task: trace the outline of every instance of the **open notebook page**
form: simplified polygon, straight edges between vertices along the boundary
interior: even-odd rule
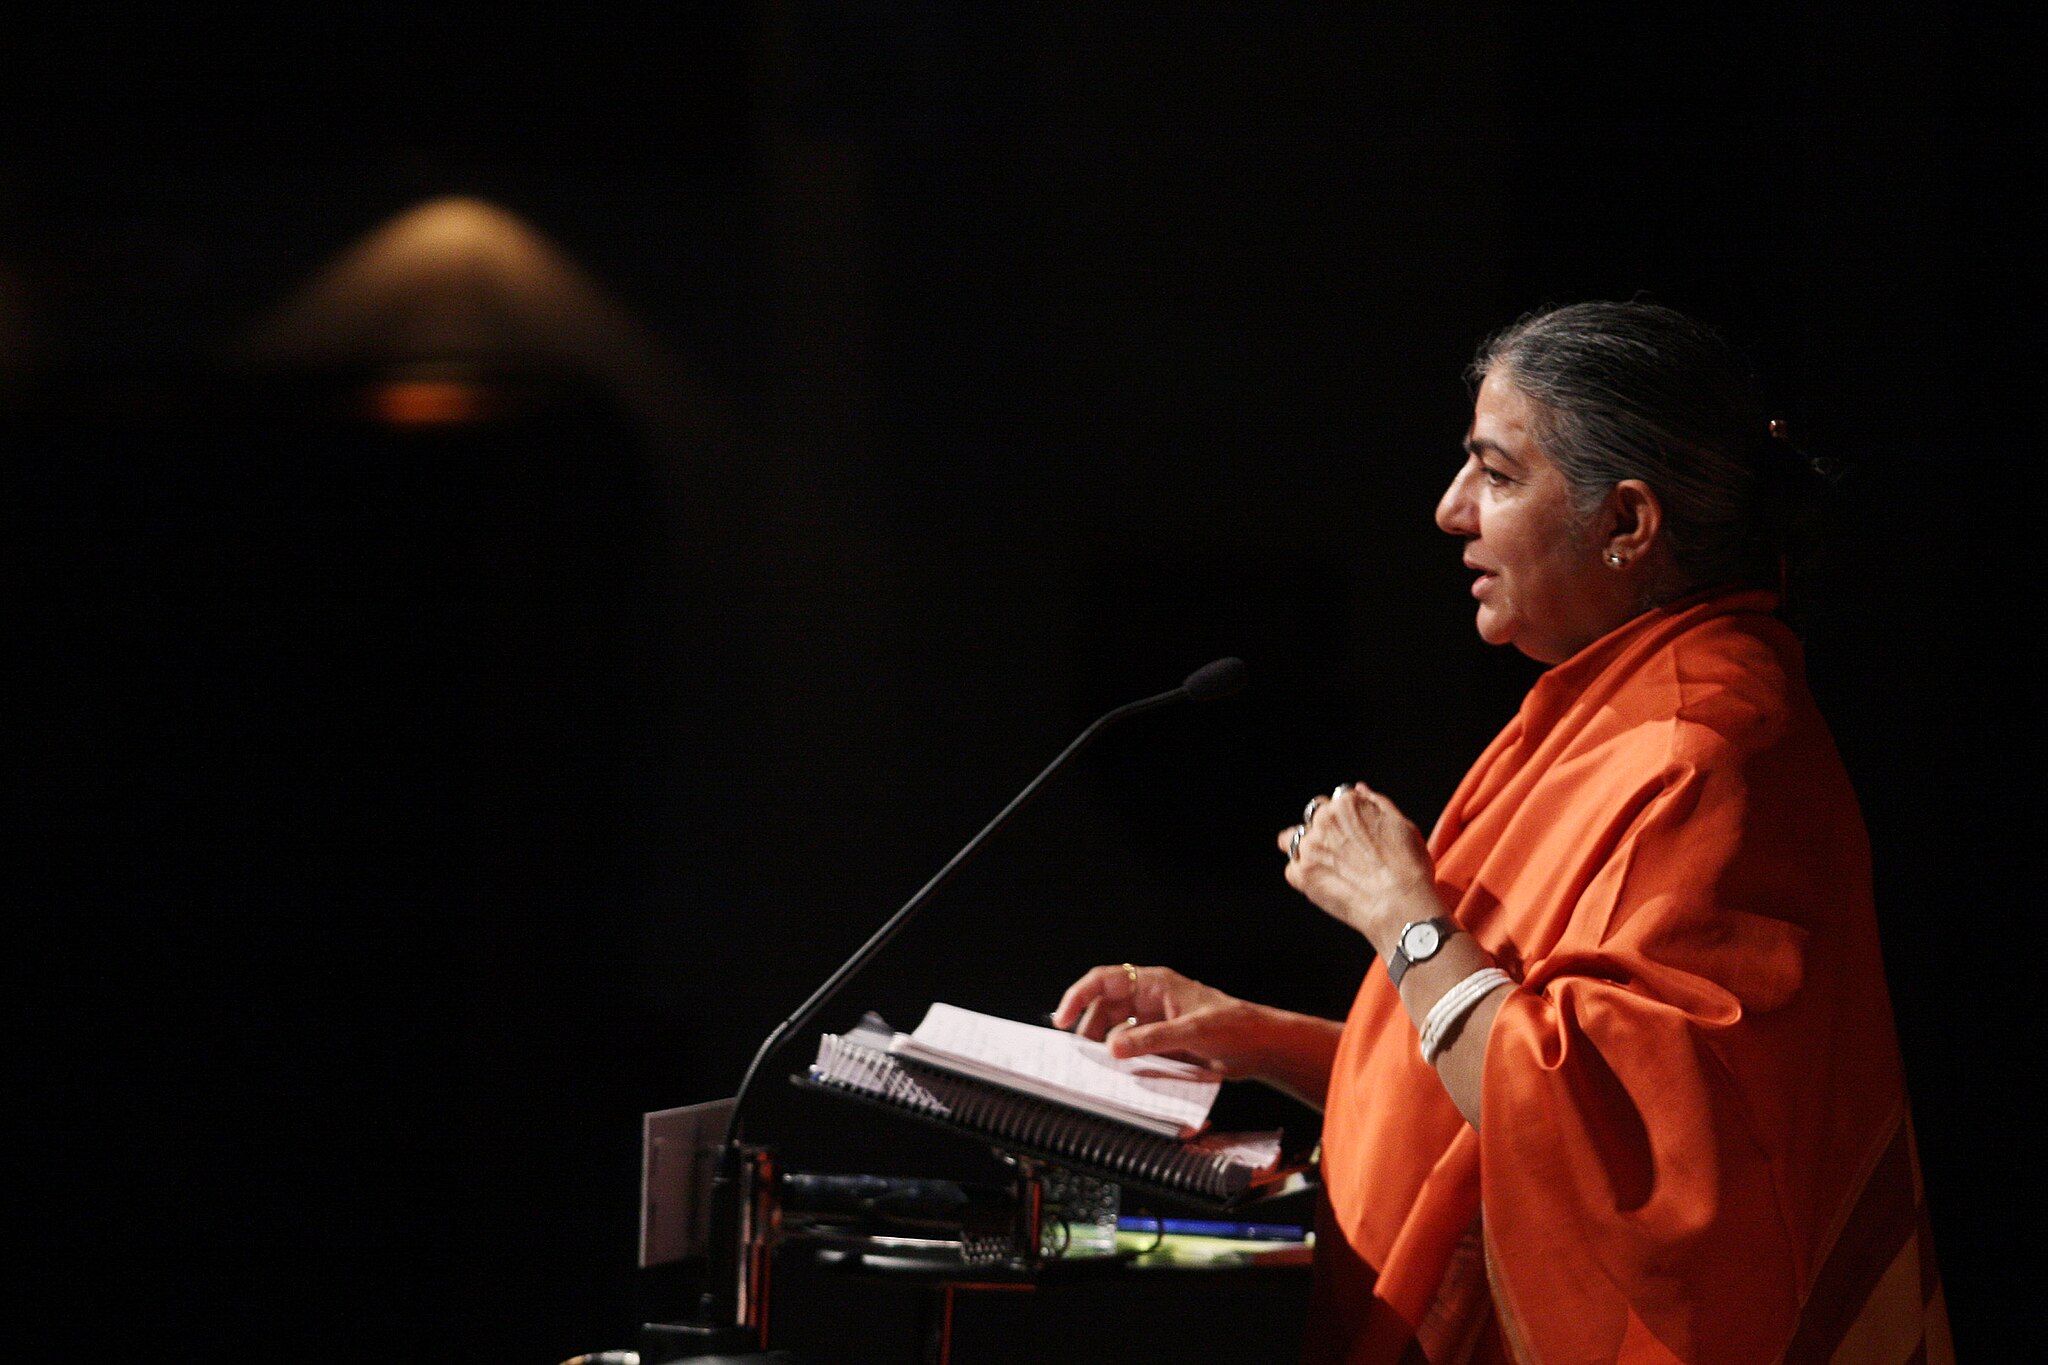
[[[1112,1058],[1104,1045],[1062,1031],[990,1016],[935,1002],[913,1034],[897,1036],[890,1046],[892,1052],[1125,1122],[1167,1136],[1189,1138],[1204,1129],[1221,1081],[1198,1066],[1162,1057]]]

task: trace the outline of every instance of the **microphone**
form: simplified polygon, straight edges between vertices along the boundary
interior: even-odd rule
[[[1248,684],[1248,667],[1241,658],[1225,657],[1213,661],[1190,674],[1180,689],[1190,701],[1199,703],[1228,698],[1242,691]]]
[[[729,1158],[741,1140],[744,1107],[761,1067],[791,1035],[808,1026],[845,985],[902,931],[928,900],[960,870],[993,834],[1015,816],[1042,788],[1105,730],[1138,714],[1183,702],[1205,703],[1230,697],[1243,690],[1248,682],[1248,667],[1240,658],[1226,657],[1212,661],[1191,673],[1179,687],[1125,704],[1098,717],[1009,802],[790,1016],[775,1028],[757,1051],[740,1084],[722,1145]]]

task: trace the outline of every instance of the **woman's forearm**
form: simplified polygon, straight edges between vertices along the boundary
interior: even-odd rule
[[[1259,1061],[1250,1075],[1321,1112],[1324,1106],[1343,1024],[1337,1021],[1261,1005],[1256,1007],[1260,1017]]]
[[[1495,1015],[1512,988],[1504,984],[1494,989],[1472,1007],[1436,1058],[1435,1067],[1450,1097],[1470,1124],[1479,1127],[1486,1041]],[[1399,994],[1419,1033],[1430,1011],[1449,990],[1470,975],[1496,964],[1472,935],[1461,932],[1451,936],[1437,956],[1410,969],[1402,979]]]

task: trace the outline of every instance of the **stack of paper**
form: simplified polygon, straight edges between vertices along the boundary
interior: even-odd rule
[[[1221,1083],[1215,1074],[1193,1064],[1157,1056],[1116,1059],[1106,1046],[1062,1031],[990,1016],[936,1002],[913,1034],[897,1034],[889,1049],[901,1056],[1017,1090],[1170,1137],[1189,1139],[1204,1130]]]

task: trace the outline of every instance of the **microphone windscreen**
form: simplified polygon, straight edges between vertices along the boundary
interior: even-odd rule
[[[1195,702],[1204,702],[1226,698],[1243,690],[1248,682],[1248,667],[1241,658],[1227,657],[1210,662],[1188,676],[1183,685],[1189,699]]]

